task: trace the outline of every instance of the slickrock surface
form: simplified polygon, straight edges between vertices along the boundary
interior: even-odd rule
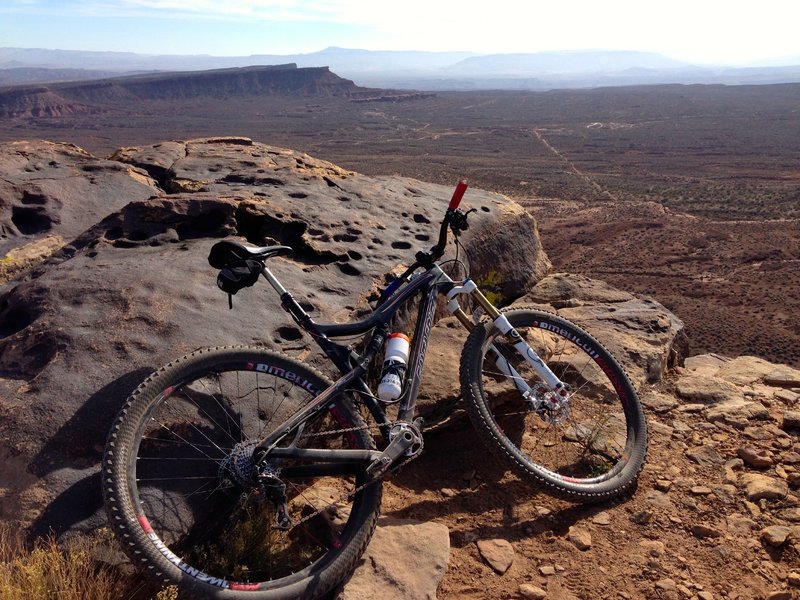
[[[282,312],[272,291],[262,285],[239,292],[230,312],[205,258],[215,239],[233,237],[256,244],[289,243],[297,253],[270,261],[272,270],[318,319],[344,321],[367,310],[370,298],[421,249],[431,246],[452,189],[404,178],[368,178],[302,154],[237,138],[173,142],[119,151],[112,161],[100,161],[73,147],[32,142],[0,176],[3,264],[16,263],[0,290],[0,509],[3,519],[41,532],[89,529],[103,523],[97,469],[107,429],[127,394],[154,368],[199,346],[254,342],[315,361],[312,345]],[[464,240],[473,277],[507,303],[536,304],[579,322],[612,350],[632,376],[648,415],[650,442],[648,461],[635,493],[614,503],[587,508],[556,500],[520,481],[493,461],[459,411],[441,420],[458,401],[457,367],[464,336],[453,319],[443,318],[434,329],[421,396],[422,409],[434,425],[426,434],[424,454],[385,484],[382,522],[363,565],[374,588],[345,587],[342,597],[392,597],[456,598],[639,599],[741,600],[794,597],[800,593],[800,371],[751,357],[685,356],[682,322],[654,299],[636,296],[584,277],[550,271],[532,219],[503,196],[470,189],[464,205],[477,209]],[[39,157],[53,156],[70,181],[61,198],[54,183],[44,204],[23,202]],[[440,551],[426,566],[425,585],[393,579],[397,564],[416,565],[417,551],[419,522],[432,526]],[[14,207],[42,206],[50,227],[21,231],[13,219]],[[101,186],[90,211],[79,217],[68,198],[90,186]],[[376,546],[406,526],[408,537],[387,553]],[[501,547],[512,560],[493,566],[486,554]],[[96,164],[103,169],[82,171],[79,166]]]

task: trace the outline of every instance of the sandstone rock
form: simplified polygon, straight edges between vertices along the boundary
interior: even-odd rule
[[[767,595],[766,600],[792,600],[793,596],[792,591],[786,590],[782,591],[775,591],[771,592]]]
[[[687,357],[684,362],[684,368],[688,371],[695,374],[705,376],[711,376],[716,375],[721,366],[728,362],[731,359],[715,354],[706,354]]]
[[[800,453],[794,451],[790,451],[782,455],[780,459],[781,462],[787,465],[793,465],[800,464]]]
[[[677,399],[674,396],[655,391],[648,391],[641,395],[640,399],[643,405],[658,414],[666,413],[679,406]]]
[[[666,592],[673,592],[677,591],[677,584],[673,579],[669,578],[664,578],[656,582],[656,586],[657,588]]]
[[[738,513],[734,513],[727,516],[726,519],[727,531],[731,534],[744,537],[748,536],[757,525],[755,521]]]
[[[650,490],[645,495],[644,500],[650,505],[656,508],[664,510],[671,510],[675,508],[667,493],[655,490]]]
[[[665,546],[663,542],[656,540],[643,540],[639,542],[639,546],[643,548],[649,555],[655,557],[659,557],[664,554]]]
[[[729,504],[735,503],[737,490],[734,485],[726,484],[718,484],[711,487],[712,490],[717,499],[724,503]]]
[[[717,529],[706,524],[698,523],[700,524],[695,524],[690,527],[692,534],[699,538],[707,538],[709,537],[714,538],[722,536],[722,532]]]
[[[794,392],[790,390],[784,389],[776,391],[773,395],[774,397],[790,407],[794,407],[800,400],[800,394]]]
[[[769,416],[769,412],[761,403],[753,401],[747,401],[743,399],[735,399],[722,402],[709,408],[706,412],[706,419],[710,422],[721,422],[741,428],[745,427],[749,421],[756,420],[766,420]]]
[[[800,370],[783,365],[779,365],[776,369],[765,376],[764,381],[768,385],[792,388],[800,388]]]
[[[689,374],[682,376],[676,381],[676,390],[680,397],[691,402],[698,402],[706,404],[714,404],[723,402],[743,399],[742,391],[736,386],[720,378]]]
[[[559,314],[585,328],[603,343],[621,363],[635,383],[659,381],[667,368],[678,364],[685,354],[687,342],[681,321],[659,303],[647,297],[639,298],[613,288],[607,284],[572,274],[556,273],[543,278],[523,297],[515,304],[547,304],[559,309]]]
[[[426,420],[426,426],[440,422],[452,413],[461,396],[459,373],[460,358],[465,339],[465,330],[455,317],[448,317],[439,321],[431,332],[417,405],[420,415]]]
[[[770,526],[762,530],[760,536],[761,540],[767,544],[774,547],[778,547],[784,544],[787,540],[791,532],[789,527],[780,526],[774,525],[776,526]]]
[[[800,411],[786,411],[783,413],[782,428],[785,430],[800,429]]]
[[[592,523],[605,526],[611,524],[611,515],[606,511],[602,511],[594,516],[592,519]]]
[[[751,473],[742,474],[742,480],[748,500],[755,502],[762,499],[773,500],[779,500],[785,498],[788,493],[788,487],[787,483],[779,479],[759,474]]]
[[[762,449],[748,448],[742,447],[737,449],[737,455],[748,465],[755,468],[766,468],[773,465],[773,459]]]
[[[539,572],[544,576],[550,576],[555,575],[556,571],[554,566],[550,565],[544,565],[539,568]]]
[[[780,518],[793,523],[800,523],[800,507],[790,507],[781,510],[777,512],[777,516]]]
[[[528,600],[544,600],[547,596],[547,592],[541,588],[537,586],[529,584],[520,584],[518,588],[519,594],[524,598]]]
[[[382,517],[359,565],[338,596],[339,600],[373,600],[377,598],[403,600],[408,599],[431,600],[436,598],[436,590],[448,566],[450,548],[448,527],[432,522],[422,522]]]
[[[715,447],[709,445],[697,446],[686,451],[686,455],[692,460],[698,464],[705,466],[718,465],[723,463],[723,458],[716,449]]]
[[[116,161],[99,159],[74,145],[41,141],[0,142],[0,258],[5,258],[6,277],[20,270],[11,267],[27,268],[53,253],[55,248],[38,245],[38,256],[32,256],[32,242],[48,236],[50,240],[70,240],[107,215],[121,208],[130,201],[144,199],[158,193],[156,183],[144,171]],[[18,254],[8,253],[16,248]],[[22,247],[27,247],[27,251],[21,252]],[[8,279],[0,279],[1,284]]]
[[[237,139],[192,141],[127,151],[124,158],[142,166],[152,162],[162,188],[207,190],[163,195],[137,166],[95,159],[71,149],[81,167],[63,167],[67,182],[48,172],[55,184],[47,193],[55,196],[62,187],[66,198],[80,197],[88,222],[60,213],[61,226],[75,227],[77,238],[33,271],[30,278],[0,287],[0,449],[14,449],[47,491],[16,516],[39,531],[90,528],[104,521],[96,478],[102,445],[114,415],[132,390],[152,370],[198,347],[250,343],[296,355],[333,374],[309,340],[279,307],[279,300],[268,286],[249,287],[236,295],[232,312],[215,284],[216,272],[206,263],[210,247],[220,237],[229,236],[255,244],[284,243],[296,248],[292,256],[270,259],[270,269],[318,321],[342,321],[364,314],[378,290],[413,258],[415,249],[430,247],[452,189],[403,178],[361,176],[296,152]],[[527,254],[526,260],[545,263],[529,222],[520,219],[519,207],[498,195],[471,189],[463,203],[477,209],[462,240],[468,249],[474,244],[495,255]],[[514,220],[528,225],[509,229],[527,237],[504,249],[495,244],[517,238],[499,236],[475,241],[484,227],[504,227]],[[529,269],[505,280],[502,293],[520,295],[537,281]],[[13,481],[6,494],[13,505],[27,490]],[[474,266],[474,277],[486,277],[490,265]],[[90,192],[91,180],[104,182],[101,190]],[[457,373],[457,364],[447,366],[447,373]]]
[[[793,571],[787,577],[787,583],[791,586],[796,587],[800,587],[800,573]]]
[[[478,540],[477,545],[479,552],[486,562],[499,574],[504,574],[510,567],[514,561],[515,555],[513,547],[507,540],[501,539],[492,539],[490,540]]]
[[[722,364],[716,374],[716,377],[726,380],[738,386],[743,386],[764,380],[767,375],[776,370],[776,365],[758,357],[750,356],[739,356]]]
[[[571,526],[568,531],[567,536],[567,540],[571,542],[575,547],[582,551],[590,550],[592,543],[592,537],[589,531],[577,526]]]

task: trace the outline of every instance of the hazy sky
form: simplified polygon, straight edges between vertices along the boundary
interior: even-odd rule
[[[306,53],[332,46],[378,50],[463,50],[483,53],[526,52],[572,49],[609,49],[655,51],[674,58],[703,63],[743,64],[773,57],[800,55],[800,0],[527,0],[396,0],[389,2],[373,0],[0,0],[0,47],[12,47],[128,51],[149,54],[191,54],[236,55]]]

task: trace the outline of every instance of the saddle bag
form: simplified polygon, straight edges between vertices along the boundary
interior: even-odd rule
[[[220,270],[217,279],[217,284],[220,289],[230,295],[233,295],[245,287],[250,287],[256,283],[262,271],[263,266],[261,262],[251,259],[242,259],[232,261]]]

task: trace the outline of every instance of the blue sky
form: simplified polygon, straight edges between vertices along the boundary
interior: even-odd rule
[[[125,51],[149,54],[210,54],[222,56],[313,52],[331,46],[377,50],[463,50],[484,53],[507,52],[532,52],[573,49],[613,49],[651,51],[698,63],[743,64],[774,57],[800,55],[800,0],[725,0],[547,0],[495,0],[491,1],[409,0],[386,2],[367,0],[0,0],[0,47]]]

